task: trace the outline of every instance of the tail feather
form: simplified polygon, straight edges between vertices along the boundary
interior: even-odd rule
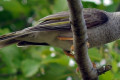
[[[17,38],[22,37],[28,35],[26,34],[20,33],[15,32],[5,35],[0,36],[0,48],[2,48],[9,45],[20,42],[20,40],[17,40]]]
[[[13,39],[5,41],[1,42],[0,40],[0,48],[2,48],[12,44],[17,43],[20,41],[18,40]]]

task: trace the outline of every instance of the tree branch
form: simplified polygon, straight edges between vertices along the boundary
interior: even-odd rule
[[[73,43],[74,45],[75,59],[77,63],[79,68],[82,75],[83,80],[98,80],[98,76],[97,71],[95,68],[94,69],[90,59],[88,55],[88,50],[86,42],[87,42],[87,36],[88,38],[87,33],[87,29],[86,27],[84,18],[83,13],[83,7],[81,1],[82,0],[67,0],[68,2],[69,7],[70,11],[70,20],[72,28],[73,34],[73,39],[74,37]]]
[[[100,75],[112,69],[112,66],[110,65],[105,65],[107,66],[103,66],[97,69],[98,73],[98,75]]]

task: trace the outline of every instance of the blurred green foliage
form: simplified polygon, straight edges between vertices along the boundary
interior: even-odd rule
[[[58,48],[56,48],[45,46],[37,46],[21,47],[17,47],[16,45],[13,45],[0,49],[0,80],[51,80],[79,80],[80,76],[77,75],[80,73],[76,73],[76,70],[77,66],[74,61],[74,60],[66,56],[62,50]],[[0,35],[25,28],[29,26],[32,26],[37,20],[50,14],[56,13],[61,11],[68,10],[68,8],[66,0],[0,0]],[[99,80],[120,80],[120,53],[120,40],[104,45],[100,47],[89,49],[89,54],[92,61],[92,62],[96,63],[99,67],[103,65],[110,64],[113,66],[112,70],[107,72],[99,77]],[[101,0],[101,4],[96,4],[93,2],[88,2],[90,1],[83,2],[84,7],[87,8],[94,8],[101,9],[103,10],[112,12],[120,9],[120,1],[118,0],[112,0],[112,2],[114,2],[107,6],[104,5],[104,0]]]

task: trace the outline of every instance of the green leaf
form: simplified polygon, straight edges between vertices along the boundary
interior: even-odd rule
[[[99,76],[99,80],[113,80],[113,76],[114,77],[112,72],[110,71],[106,72],[106,73]]]
[[[17,47],[14,46],[16,45],[11,45],[13,46],[9,46],[1,49],[0,51],[0,55],[2,59],[2,62],[3,60],[4,64],[7,64],[5,65],[9,68],[8,73],[16,73],[17,72],[17,68],[18,68],[20,64],[19,57],[19,51]],[[16,64],[16,62],[17,62],[17,63]]]
[[[83,2],[85,1],[81,2],[83,3],[84,8],[93,8],[99,6],[97,5],[93,2],[85,2],[87,1]]]
[[[26,77],[30,77],[37,73],[39,69],[40,65],[38,61],[27,59],[23,61],[21,67],[23,73]]]
[[[68,66],[69,60],[70,59],[66,56],[63,56],[59,58],[54,58],[48,57],[40,62],[41,66],[42,65],[53,63],[62,64],[60,65]]]
[[[4,1],[6,0],[0,0],[0,5],[2,5],[5,10],[9,11],[14,15],[12,16],[16,17],[24,13],[25,11],[23,6],[16,0]]]
[[[115,42],[116,41],[106,44],[111,51],[113,47],[113,46]]]
[[[118,70],[117,62],[114,60],[112,62],[112,69],[115,74]]]
[[[92,48],[88,50],[88,52],[90,56],[91,59],[94,60],[100,61],[102,58],[101,54],[100,54],[98,49],[96,48]]]
[[[9,31],[10,30],[6,28],[4,29],[0,29],[0,35],[7,34]]]
[[[119,3],[115,3],[109,6],[107,6],[106,11],[112,12],[117,10]]]
[[[45,75],[41,75],[40,80],[67,80],[65,79],[69,76],[73,76],[74,74],[74,72],[71,68],[71,71],[69,67],[58,64],[54,63],[52,63],[50,64],[46,67],[45,68]]]
[[[59,12],[65,10],[69,9],[68,8],[67,1],[65,0],[56,0],[55,3],[56,4],[52,7],[54,7],[53,12],[56,13],[54,12]]]

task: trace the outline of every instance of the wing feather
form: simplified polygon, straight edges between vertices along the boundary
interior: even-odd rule
[[[48,16],[39,20],[39,24],[31,28],[30,29],[30,30],[35,31],[50,30],[71,30],[71,28],[69,20],[69,12],[65,11],[67,12],[63,11],[65,12],[62,12]],[[84,16],[86,22],[87,28],[91,28],[96,27],[100,25],[102,25],[108,21],[108,16],[107,16],[105,11],[94,9],[87,8],[83,10]]]

